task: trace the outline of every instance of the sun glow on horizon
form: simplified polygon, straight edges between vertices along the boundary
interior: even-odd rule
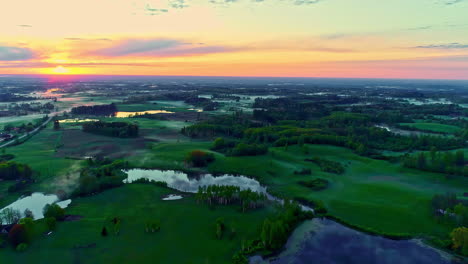
[[[69,69],[62,66],[57,66],[56,68],[52,69],[52,73],[57,74],[70,74],[70,70]]]

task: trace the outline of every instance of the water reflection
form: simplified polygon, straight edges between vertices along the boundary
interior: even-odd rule
[[[175,200],[179,200],[183,198],[183,196],[174,194],[169,194],[169,195],[163,198],[162,199],[162,200],[167,201]]]
[[[419,240],[393,240],[382,237],[369,235],[349,228],[330,220],[317,218],[305,222],[295,230],[289,239],[285,247],[286,249],[275,258],[268,260],[264,260],[258,256],[251,258],[250,263],[255,264],[265,263],[276,264],[289,263],[287,264],[332,263],[363,264],[369,263],[390,264],[398,263],[401,264],[440,264],[451,263],[449,255],[437,250],[424,245]]]
[[[8,208],[12,209],[17,210],[21,213],[22,217],[24,217],[24,211],[27,209],[33,212],[34,219],[40,219],[44,218],[43,212],[43,208],[48,204],[53,204],[55,203],[61,207],[65,208],[71,203],[70,199],[58,202],[59,198],[53,194],[46,195],[42,193],[34,193],[28,196],[21,198],[9,205],[0,210],[0,212]]]
[[[172,112],[164,110],[147,110],[149,111],[133,112],[116,112],[115,117],[120,118],[126,118],[138,115],[151,114],[170,114],[175,112]]]
[[[171,170],[166,171],[158,170],[130,169],[132,170],[125,171],[128,176],[123,182],[128,183],[141,179],[146,179],[152,181],[166,182],[169,187],[180,191],[193,193],[197,192],[199,187],[213,185],[224,185],[237,186],[243,189],[249,189],[258,192],[266,193],[266,188],[260,185],[258,181],[248,178],[244,176],[224,175],[216,177],[210,174],[190,176],[185,173]]]

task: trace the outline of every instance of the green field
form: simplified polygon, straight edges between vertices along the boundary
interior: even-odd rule
[[[406,233],[415,236],[446,236],[452,227],[437,223],[431,216],[430,209],[430,201],[433,195],[451,191],[460,195],[467,189],[462,186],[468,186],[468,179],[460,178],[446,180],[443,175],[423,172],[403,168],[399,165],[358,156],[347,149],[324,145],[308,145],[310,154],[304,155],[298,146],[289,147],[288,151],[283,148],[272,148],[268,155],[251,157],[227,157],[216,153],[216,161],[209,166],[208,170],[214,173],[226,173],[244,175],[256,178],[266,185],[271,193],[279,196],[291,198],[300,198],[313,201],[322,200],[333,216],[338,217],[351,224],[360,226],[383,233],[401,234]],[[148,167],[185,169],[184,158],[186,153],[194,149],[209,149],[211,143],[197,143],[169,144],[156,144],[153,148],[153,154],[147,156],[146,160],[138,159],[140,167]],[[338,175],[323,172],[314,164],[303,159],[316,156],[340,162],[346,166],[346,173]],[[300,181],[313,179],[315,177],[321,177],[329,180],[331,184],[328,189],[321,191],[313,191],[299,184]],[[311,167],[313,175],[295,175],[293,171]]]
[[[443,133],[452,134],[457,132],[461,130],[461,128],[456,126],[436,123],[417,122],[415,123],[400,123],[399,125],[407,127],[414,128],[420,130],[434,132],[439,133]]]
[[[14,161],[28,164],[36,173],[34,177],[36,182],[29,186],[23,191],[31,191],[54,192],[60,190],[68,191],[69,185],[74,183],[71,182],[81,165],[81,161],[60,157],[56,155],[56,150],[60,145],[63,139],[63,131],[56,131],[52,129],[52,124],[49,124],[48,127],[42,130],[22,144],[6,148],[6,153],[15,155]],[[0,206],[9,204],[21,195],[19,193],[9,194],[5,191],[4,196],[0,201]],[[11,182],[2,182],[0,185],[11,184]]]
[[[58,229],[50,236],[41,235],[30,246],[26,252],[20,253],[3,249],[0,255],[0,263],[9,263],[13,264],[26,263],[141,263],[145,262],[178,264],[219,263],[230,263],[232,256],[240,248],[242,239],[253,239],[258,237],[260,226],[265,218],[272,215],[275,211],[271,207],[242,214],[238,208],[229,206],[221,206],[211,209],[206,205],[198,203],[191,196],[175,201],[162,201],[161,197],[174,192],[168,189],[146,184],[133,184],[107,191],[91,197],[75,199],[67,210],[67,214],[79,215],[84,217],[78,221],[58,223]],[[215,237],[215,224],[218,217],[223,217],[228,230],[235,229],[235,236],[229,237],[227,230],[220,241]],[[145,233],[145,222],[159,220],[161,224],[161,230],[156,233]],[[121,220],[121,230],[119,235],[113,234],[112,224],[109,220],[118,216]],[[100,233],[104,225],[108,226],[110,236],[102,237]]]

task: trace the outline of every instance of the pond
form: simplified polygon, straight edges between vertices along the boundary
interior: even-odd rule
[[[174,194],[170,194],[162,198],[162,200],[166,201],[179,200],[183,198],[183,196]]]
[[[404,264],[437,264],[452,263],[448,254],[425,245],[420,240],[394,240],[378,236],[369,235],[344,226],[331,220],[314,218],[316,219],[307,221],[300,225],[293,233],[285,246],[285,250],[277,256],[270,259],[266,260],[259,256],[252,257],[249,264],[280,264],[284,263],[293,264],[326,263],[367,264],[391,264],[395,263]]]
[[[24,214],[24,210],[29,209],[33,214],[35,220],[44,218],[43,212],[43,208],[48,204],[53,204],[55,203],[61,207],[65,208],[71,203],[71,199],[60,201],[57,195],[52,194],[46,195],[42,193],[37,192],[27,196],[21,198],[9,205],[1,209],[0,212],[8,208],[14,209],[15,210],[19,210],[23,218]]]
[[[156,182],[158,181],[167,183],[168,187],[184,192],[196,193],[201,186],[218,185],[224,185],[237,186],[243,189],[249,189],[257,192],[266,193],[266,188],[260,185],[258,181],[244,176],[224,175],[216,177],[210,174],[198,175],[192,177],[185,173],[171,170],[164,171],[158,170],[130,169],[132,170],[125,171],[129,177],[123,181],[126,183],[130,183],[139,179],[145,179]]]
[[[290,264],[323,263],[384,263],[425,263],[429,264],[434,263],[448,264],[450,255],[445,255],[436,249],[426,246],[418,240],[394,240],[378,236],[369,235],[344,226],[331,220],[314,218],[301,224],[293,233],[287,243],[283,252],[273,259],[264,260],[261,256],[252,257],[249,263],[254,264],[266,263],[277,264],[286,263]],[[159,181],[167,183],[168,187],[184,192],[196,193],[199,186],[216,185],[230,185],[263,193],[271,200],[283,202],[267,193],[267,189],[254,179],[243,176],[228,175],[214,176],[209,174],[203,175],[190,176],[185,173],[171,170],[166,171],[156,170],[133,169],[126,171],[128,178],[123,181],[129,183],[139,179],[147,179],[151,181]],[[304,210],[311,210],[310,208],[303,206]]]
[[[172,112],[164,110],[146,110],[148,111],[132,112],[122,112],[120,111],[115,113],[115,117],[120,118],[126,118],[131,117],[136,115],[153,114],[170,114],[175,112]]]

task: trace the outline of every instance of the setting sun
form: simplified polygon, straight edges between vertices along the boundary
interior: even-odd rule
[[[62,66],[58,66],[51,71],[55,74],[69,74],[70,72],[70,70]]]

